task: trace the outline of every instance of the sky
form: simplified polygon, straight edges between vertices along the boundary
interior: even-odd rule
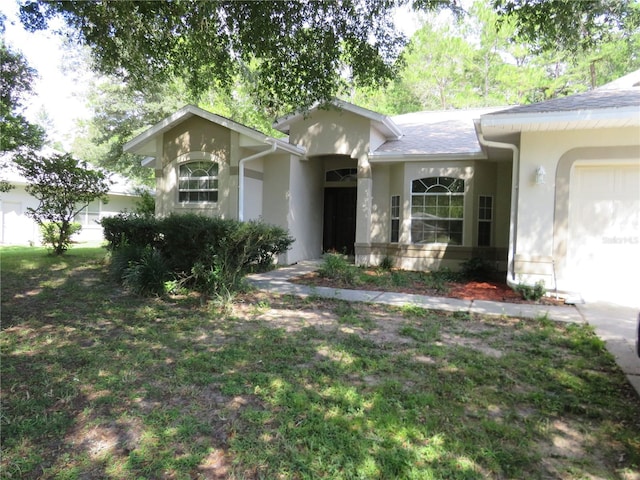
[[[37,70],[38,78],[33,85],[34,94],[25,101],[26,108],[24,115],[32,122],[36,122],[39,112],[44,109],[51,119],[55,127],[54,131],[48,131],[53,140],[61,141],[65,148],[69,148],[74,136],[76,118],[88,118],[89,112],[85,107],[84,94],[89,80],[86,75],[63,71],[63,41],[61,37],[49,31],[32,33],[27,32],[23,29],[18,17],[18,4],[13,0],[0,1],[0,11],[6,16],[5,29],[5,39],[9,46],[23,54],[31,67]]]
[[[87,119],[91,115],[85,104],[85,94],[92,77],[85,72],[70,71],[63,68],[63,38],[49,30],[32,33],[25,31],[18,17],[19,6],[17,0],[2,0],[0,4],[0,10],[6,17],[5,28],[5,40],[10,47],[21,52],[25,57],[31,67],[37,70],[38,78],[33,85],[34,94],[27,99],[24,114],[31,123],[37,123],[38,115],[44,110],[52,121],[54,129],[46,129],[52,141],[60,141],[66,149],[70,149],[77,128],[76,123],[78,119]],[[405,7],[396,14],[396,26],[409,37],[419,26],[419,16]]]

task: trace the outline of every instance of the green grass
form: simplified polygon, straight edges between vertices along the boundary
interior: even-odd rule
[[[110,281],[102,250],[73,247],[63,258],[50,257],[40,248],[0,248],[2,292],[2,444],[1,477],[27,479],[180,478],[416,478],[631,478],[640,467],[640,401],[590,328],[580,325],[560,325],[543,318],[535,321],[442,314],[416,307],[392,308],[253,293],[242,296],[228,312],[190,295],[148,299],[132,295]]]

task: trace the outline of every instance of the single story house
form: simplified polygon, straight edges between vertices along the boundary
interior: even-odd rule
[[[37,199],[25,191],[25,187],[29,184],[27,179],[20,174],[9,158],[3,158],[1,178],[15,187],[7,192],[0,193],[0,245],[41,245],[41,236],[40,229],[33,219],[26,215],[27,208],[37,208],[39,203]],[[72,237],[74,242],[100,242],[104,240],[102,227],[98,222],[101,218],[112,216],[124,211],[134,211],[140,197],[133,182],[118,174],[111,173],[110,177],[113,182],[107,196],[108,201],[95,200],[77,216],[75,220],[82,225],[82,230]]]
[[[338,100],[281,118],[273,126],[287,137],[275,138],[194,106],[186,106],[128,142],[124,151],[145,156],[142,164],[154,169],[156,178],[156,213],[195,212],[245,220],[258,219],[287,228],[297,241],[279,261],[287,264],[318,257],[325,251],[333,250],[353,254],[358,264],[377,265],[387,256],[400,268],[416,270],[454,268],[472,257],[483,257],[505,273],[509,284],[544,282],[548,290],[618,301],[637,296],[640,281],[640,70],[613,83],[586,93],[513,108],[420,112],[390,117]]]

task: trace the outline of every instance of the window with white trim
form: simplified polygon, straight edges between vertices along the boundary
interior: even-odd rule
[[[218,198],[218,163],[207,161],[196,161],[183,164],[179,166],[178,197],[179,202],[185,202],[189,203],[200,202],[217,202]]]
[[[400,217],[400,195],[392,195],[391,198],[390,221],[391,219],[390,232],[390,243],[399,243]]]
[[[454,245],[463,245],[464,179],[449,177],[428,177],[412,181],[411,202],[411,242],[424,244],[439,243]]]
[[[478,202],[478,246],[491,246],[491,235],[493,215],[493,197],[481,195]]]

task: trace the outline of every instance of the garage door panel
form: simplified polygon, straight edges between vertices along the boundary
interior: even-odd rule
[[[640,269],[640,165],[624,165],[608,166],[577,166],[572,173],[569,215],[569,245],[567,257],[567,269],[571,283],[587,298],[622,302],[625,299],[637,296],[638,286],[638,273]]]

